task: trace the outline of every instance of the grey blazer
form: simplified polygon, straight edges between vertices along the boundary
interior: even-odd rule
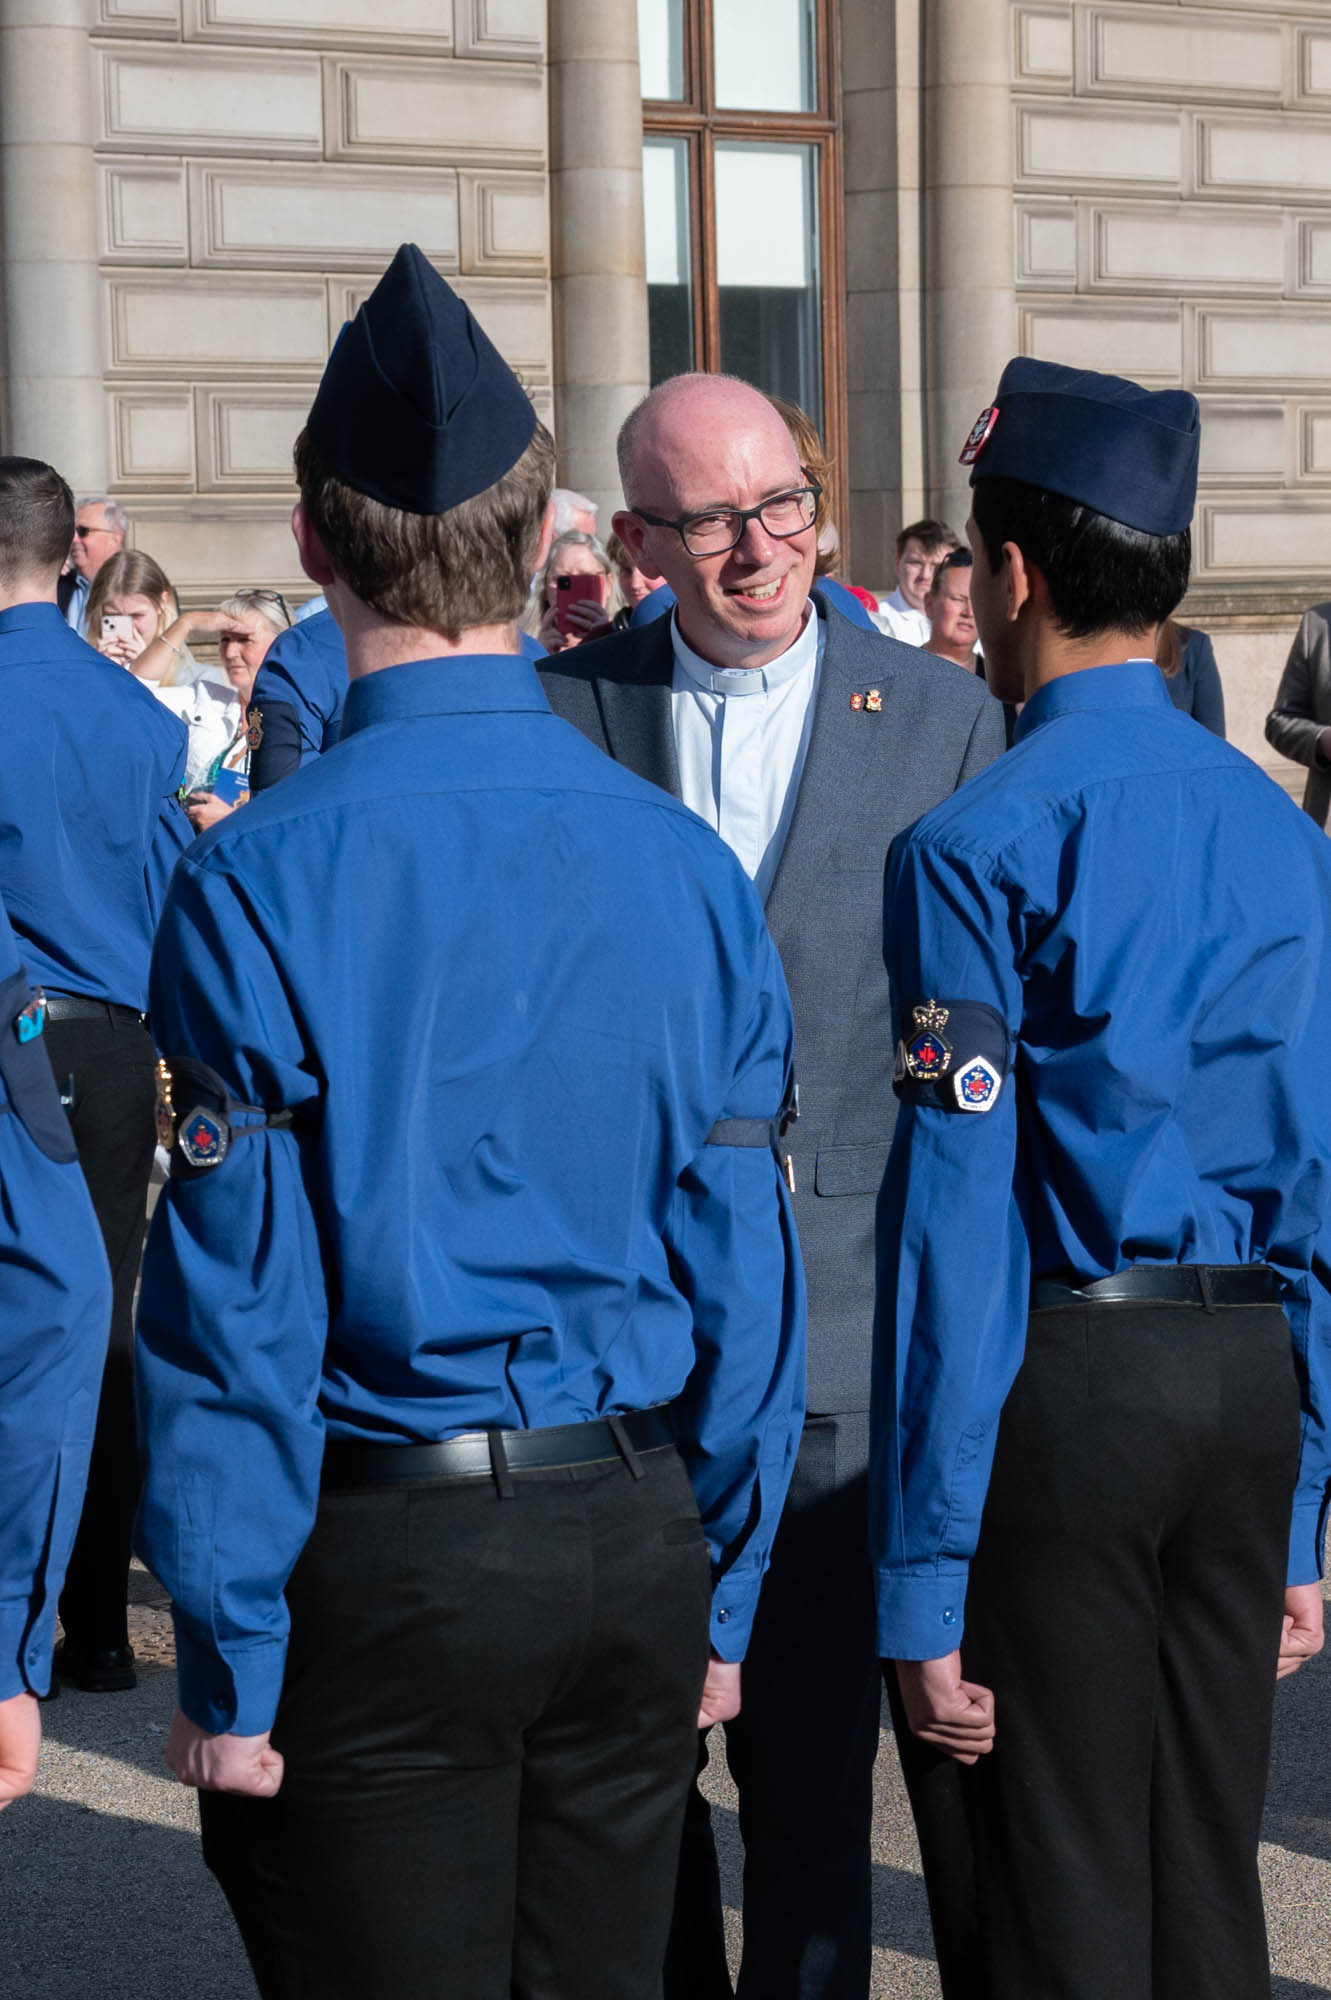
[[[1292,646],[1265,729],[1266,739],[1283,755],[1310,768],[1303,798],[1303,810],[1325,827],[1331,800],[1331,765],[1321,759],[1317,747],[1322,728],[1331,727],[1331,602],[1312,607],[1304,616]]]
[[[784,851],[766,902],[766,917],[782,958],[794,1008],[801,1117],[787,1141],[796,1171],[795,1208],[806,1269],[810,1305],[808,1408],[811,1414],[842,1414],[867,1410],[874,1279],[874,1209],[895,1119],[888,983],[882,960],[882,879],[890,840],[1004,749],[1003,711],[974,674],[912,647],[857,628],[815,595],[827,640],[806,763]],[[663,617],[635,630],[581,646],[539,665],[551,706],[615,759],[679,798],[680,782],[670,707],[673,660],[670,618]],[[882,712],[851,708],[851,694],[879,690]]]

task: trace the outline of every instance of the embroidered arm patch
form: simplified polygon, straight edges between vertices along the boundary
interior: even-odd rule
[[[932,998],[908,1004],[902,1012],[902,1033],[897,1045],[893,1074],[895,1094],[903,1101],[931,1105],[947,1110],[973,1113],[991,1111],[1012,1068],[1012,1039],[1000,1014],[986,1003],[960,1000],[940,1001]]]
[[[291,1128],[295,1120],[290,1110],[266,1115],[261,1108],[239,1104],[232,1100],[221,1078],[205,1064],[185,1057],[158,1061],[158,1137],[170,1152],[172,1178],[190,1179],[221,1165],[235,1138],[248,1131]]]

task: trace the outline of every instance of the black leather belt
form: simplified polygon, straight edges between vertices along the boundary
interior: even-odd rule
[[[96,1019],[108,1021],[115,1025],[145,1025],[146,1017],[141,1011],[125,1005],[99,1000],[89,997],[46,992],[45,997],[47,1019],[52,1022],[77,1019]]]
[[[610,1418],[528,1430],[503,1430],[468,1432],[438,1443],[372,1445],[331,1442],[325,1448],[321,1485],[323,1491],[340,1491],[396,1485],[405,1482],[494,1477],[503,1488],[506,1473],[523,1470],[550,1470],[622,1458],[633,1472],[635,1454],[673,1446],[675,1438],[670,1404]]]
[[[1137,1265],[1105,1278],[1082,1283],[1040,1279],[1032,1287],[1032,1310],[1047,1310],[1081,1305],[1173,1303],[1211,1308],[1231,1306],[1281,1305],[1283,1295],[1279,1277],[1270,1267],[1262,1264],[1235,1266],[1183,1265],[1167,1266]]]

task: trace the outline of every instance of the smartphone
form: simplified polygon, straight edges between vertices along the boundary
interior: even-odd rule
[[[132,638],[134,630],[132,618],[127,614],[106,614],[101,619],[101,636],[103,641],[117,640],[129,642]]]
[[[601,604],[602,589],[600,575],[576,574],[569,576],[561,576],[556,579],[556,597],[555,620],[557,629],[566,636],[577,632],[579,628],[568,623],[567,612],[572,605],[589,600]]]

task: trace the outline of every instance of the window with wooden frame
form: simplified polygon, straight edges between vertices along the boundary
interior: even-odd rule
[[[732,373],[802,406],[816,423],[839,470],[845,463],[841,153],[836,0],[637,0],[644,121],[644,194],[652,382],[691,368]],[[838,475],[833,517],[846,518],[844,485]]]

